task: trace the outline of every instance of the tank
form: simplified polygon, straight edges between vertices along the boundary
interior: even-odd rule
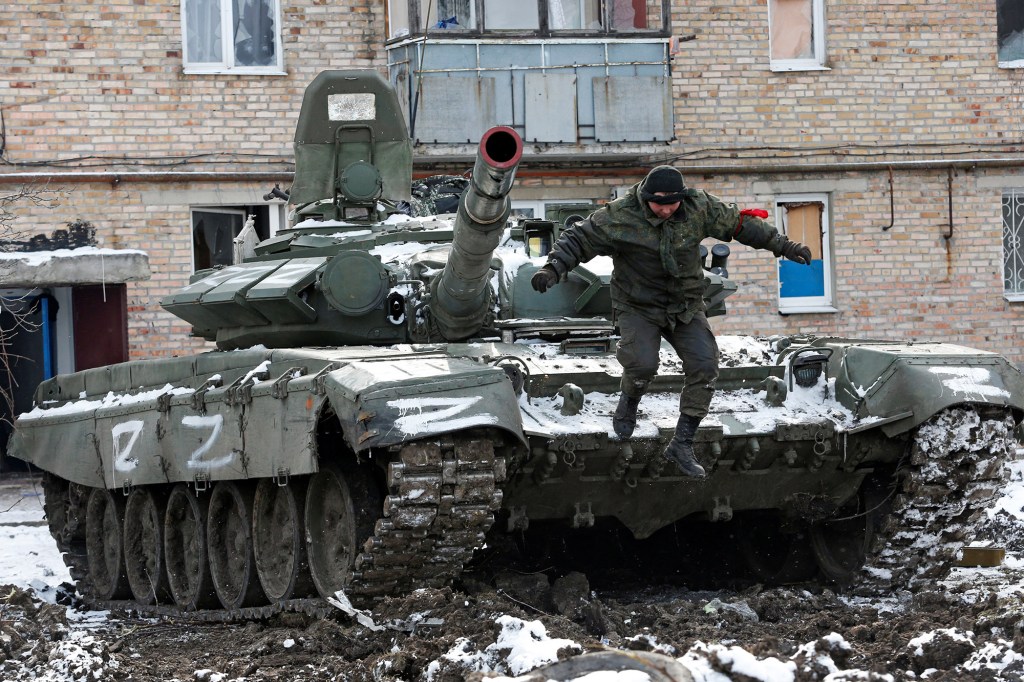
[[[720,337],[721,373],[712,410],[697,432],[696,451],[708,479],[685,479],[659,456],[673,433],[683,375],[674,354],[666,353],[631,440],[617,440],[611,426],[620,375],[609,291],[610,262],[600,258],[583,265],[542,297],[528,283],[563,226],[561,220],[510,220],[509,196],[524,147],[514,129],[499,126],[483,132],[473,169],[466,175],[413,181],[410,142],[394,89],[376,73],[327,71],[307,86],[295,134],[296,174],[288,198],[290,227],[253,247],[242,263],[202,272],[161,304],[218,348],[201,354],[136,361],[58,376],[37,387],[34,409],[18,417],[10,452],[43,470],[48,525],[82,594],[93,604],[129,603],[135,609],[235,617],[344,604],[366,605],[383,596],[452,584],[466,568],[498,559],[596,572],[606,561],[657,556],[644,570],[681,574],[710,556],[712,569],[775,583],[809,580],[908,587],[944,574],[964,544],[981,538],[983,510],[1002,485],[1013,429],[1024,407],[1024,382],[1018,369],[1000,355],[950,344],[802,337]],[[722,315],[737,284],[725,277],[728,248],[717,244],[704,275],[709,316]],[[453,214],[422,215],[424,206],[456,208]]]

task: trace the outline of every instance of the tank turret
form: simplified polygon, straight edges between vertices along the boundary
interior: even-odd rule
[[[292,227],[257,245],[253,256],[231,266],[197,273],[190,285],[161,301],[164,308],[193,325],[195,332],[227,350],[261,344],[270,347],[337,344],[381,344],[420,340],[462,340],[478,332],[491,309],[492,295],[489,285],[491,261],[510,214],[509,195],[523,148],[519,135],[509,127],[493,127],[483,135],[468,186],[463,190],[455,220],[413,219],[407,215],[411,184],[411,146],[396,93],[376,72],[323,72],[307,87],[295,135],[296,175],[289,196]],[[385,263],[389,244],[412,244],[403,258]]]

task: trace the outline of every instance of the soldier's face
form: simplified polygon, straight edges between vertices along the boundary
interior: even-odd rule
[[[651,210],[658,218],[665,219],[669,218],[680,206],[680,202],[676,202],[669,204],[663,204],[652,202],[647,202]],[[654,195],[661,196],[668,194],[664,192],[658,192]]]

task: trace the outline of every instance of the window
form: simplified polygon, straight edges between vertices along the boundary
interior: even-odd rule
[[[832,282],[828,219],[829,214],[828,196],[824,194],[781,196],[775,202],[775,223],[786,236],[809,246],[813,259],[809,266],[782,259],[778,260],[779,288],[779,311],[783,313],[822,312],[834,312],[832,290]]]
[[[539,26],[539,7],[537,2],[510,3],[506,0],[484,0],[484,30],[537,30]]]
[[[1002,68],[1024,68],[1024,5],[1018,0],[997,0],[997,29],[998,65]]]
[[[1003,228],[1004,296],[1008,301],[1024,301],[1024,190],[1007,192],[1003,196],[1002,208]]]
[[[183,0],[182,22],[184,67],[187,73],[217,73],[232,72],[256,74],[261,73],[283,73],[283,66],[280,33],[280,13],[278,0]],[[225,26],[230,28],[225,39]]]
[[[769,28],[770,68],[774,71],[791,71],[825,69],[824,0],[769,0]]]
[[[409,6],[407,0],[389,0],[387,4],[387,28],[388,38],[393,38],[407,36],[410,32],[410,23]]]
[[[433,12],[433,16],[428,16],[425,23],[427,28],[432,31],[438,30],[449,31],[472,30],[477,28],[475,0],[420,0],[421,8],[421,16],[425,16],[428,10]]]
[[[192,209],[191,216],[194,272],[218,266],[226,266],[234,263],[234,239],[241,231],[248,216],[253,216],[255,229],[259,240],[264,240],[275,234],[281,225],[283,205],[271,205],[198,207]]]
[[[466,33],[481,34],[499,34],[515,31],[539,35],[556,35],[566,32],[591,34],[629,33],[663,31],[667,0],[526,0],[519,2],[504,0],[388,0],[388,33],[390,39],[428,32],[434,35]]]

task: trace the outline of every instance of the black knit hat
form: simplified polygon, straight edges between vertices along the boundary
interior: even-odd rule
[[[646,201],[665,204],[675,203],[682,199],[685,186],[681,173],[675,167],[663,165],[654,168],[648,173],[641,186],[641,198]],[[660,192],[665,194],[661,196],[655,196]]]

